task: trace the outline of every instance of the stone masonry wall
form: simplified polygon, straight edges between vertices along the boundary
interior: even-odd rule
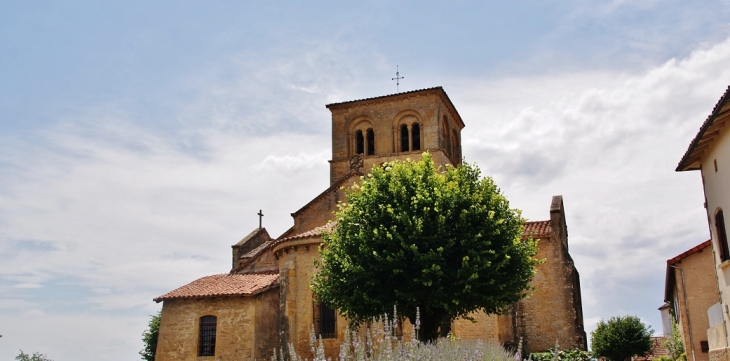
[[[464,340],[481,340],[487,342],[500,342],[499,337],[497,315],[488,315],[483,312],[472,312],[469,316],[473,318],[475,322],[465,319],[456,319],[452,324],[452,332],[455,336]]]
[[[261,313],[262,319],[272,317],[271,312],[277,312],[278,290],[274,289],[254,297],[229,297],[168,300],[164,302],[161,317],[161,324],[156,357],[157,361],[202,360],[247,360],[255,358],[261,359],[268,356],[276,343],[270,339],[277,333],[273,329],[265,327],[257,331],[255,325],[262,325],[262,322],[257,322],[257,308]],[[212,315],[217,317],[215,356],[199,357],[198,352],[199,323],[201,316]]]
[[[353,136],[353,127],[362,122],[369,123],[373,127],[375,139],[375,154],[364,158],[365,166],[363,172],[367,173],[373,166],[407,155],[417,160],[425,149],[434,152],[441,149],[445,143],[442,139],[441,123],[445,120],[450,130],[456,130],[458,147],[456,154],[447,162],[453,164],[460,162],[460,135],[461,127],[450,107],[444,101],[437,90],[418,94],[413,94],[393,97],[379,101],[370,101],[331,108],[332,114],[332,154],[330,180],[330,185],[344,176],[349,170],[349,159],[354,153]],[[399,140],[399,122],[408,118],[408,125],[417,120],[421,127],[421,144],[419,151],[401,152]],[[443,159],[434,159],[439,166],[446,163],[438,163]]]
[[[707,332],[709,325],[707,313],[708,308],[719,301],[718,290],[715,275],[713,255],[710,246],[701,251],[690,255],[686,258],[673,265],[680,268],[684,271],[684,282],[687,288],[687,303],[685,304],[685,296],[682,281],[682,274],[680,270],[674,269],[680,312],[679,316],[685,349],[690,360],[693,349],[695,361],[709,361],[710,357],[708,353],[702,353],[700,346],[701,341],[708,341]],[[687,322],[687,307],[689,307],[689,322]],[[690,338],[690,326],[693,334]]]
[[[532,295],[518,303],[517,320],[518,337],[522,337],[525,350],[529,352],[544,351],[554,346],[557,340],[561,348],[586,348],[585,332],[583,328],[582,309],[578,275],[567,249],[567,231],[565,227],[564,214],[562,210],[562,198],[559,198],[559,206],[551,211],[551,237],[540,239],[538,245],[539,250],[538,259],[545,259],[545,262],[537,266],[537,271],[531,284],[535,289]],[[557,202],[554,197],[553,203]]]

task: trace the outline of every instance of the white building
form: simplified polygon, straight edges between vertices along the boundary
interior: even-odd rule
[[[728,338],[728,326],[730,322],[730,257],[724,210],[730,211],[730,133],[728,125],[730,118],[730,86],[720,99],[709,116],[699,130],[675,171],[701,170],[705,199],[705,206],[707,213],[719,292],[719,296],[705,295],[709,297],[716,297],[718,302],[708,309],[709,327],[707,331],[708,345],[701,345],[704,351],[709,348],[709,361],[730,360],[730,338]]]

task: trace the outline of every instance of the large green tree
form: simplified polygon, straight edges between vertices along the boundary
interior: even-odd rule
[[[432,340],[438,337],[439,327],[456,318],[467,317],[470,312],[481,310],[491,314],[500,312],[527,295],[536,263],[537,243],[531,239],[521,240],[524,221],[518,210],[510,208],[507,200],[490,177],[482,178],[478,166],[463,163],[457,167],[436,168],[430,154],[424,153],[420,161],[393,161],[374,168],[371,173],[363,177],[360,184],[346,190],[347,204],[341,204],[336,216],[336,225],[330,233],[324,235],[318,274],[312,279],[312,288],[320,300],[336,308],[356,325],[385,313],[397,306],[399,311],[415,324],[417,306],[420,310],[420,340]]]
[[[633,316],[617,317],[610,318],[607,322],[602,320],[598,323],[596,328],[591,334],[592,338],[591,347],[594,354],[599,357],[602,356],[612,361],[621,361],[628,360],[633,356],[644,356],[650,353],[653,347],[651,339],[653,332],[650,326],[646,326],[638,317]]]
[[[142,335],[143,337],[144,348],[139,353],[142,357],[143,360],[150,361],[155,361],[156,350],[158,341],[159,330],[161,315],[161,311],[158,311],[158,313],[150,316],[150,319],[148,325],[148,329],[144,331]]]

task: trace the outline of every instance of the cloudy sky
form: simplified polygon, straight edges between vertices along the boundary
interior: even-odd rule
[[[264,226],[276,236],[293,224],[289,215],[328,186],[330,116],[324,104],[394,93],[396,64],[403,76],[401,91],[442,85],[465,120],[463,155],[496,180],[512,204],[531,220],[548,220],[551,195],[564,195],[571,252],[581,275],[585,321],[589,332],[600,318],[635,314],[661,332],[658,308],[662,303],[666,260],[709,238],[699,172],[677,173],[673,170],[702,123],[730,82],[730,5],[727,0],[541,1],[481,2],[365,1],[355,5],[338,1],[282,2],[205,1],[201,2],[157,1],[61,1],[4,3],[0,16],[0,335],[0,359],[11,360],[20,350],[45,353],[55,360],[134,360],[142,347],[141,336],[150,315],[161,307],[151,299],[204,275],[229,271],[230,246],[258,226],[258,209],[265,211]]]

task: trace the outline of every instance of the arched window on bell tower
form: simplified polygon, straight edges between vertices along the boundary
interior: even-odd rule
[[[364,154],[365,149],[365,145],[364,138],[362,130],[357,130],[355,135],[356,149],[356,154]]]
[[[420,126],[417,122],[412,124],[411,132],[412,136],[411,135],[412,145],[412,150],[416,151],[421,149],[420,142]]]
[[[451,148],[450,135],[449,128],[447,122],[447,117],[444,115],[442,118],[442,127],[441,146],[447,156],[450,156],[451,152]]]
[[[374,132],[372,128],[368,128],[366,132],[367,138],[367,149],[366,151],[367,155],[374,155],[375,153],[375,141]]]
[[[372,119],[364,117],[360,117],[351,122],[348,129],[349,137],[351,137],[349,141],[349,156],[359,155],[366,156],[376,156],[376,140],[375,131],[377,128],[375,123]]]
[[[408,125],[404,124],[400,126],[400,144],[401,144],[400,148],[401,152],[408,152],[410,149],[409,142],[409,138]]]

